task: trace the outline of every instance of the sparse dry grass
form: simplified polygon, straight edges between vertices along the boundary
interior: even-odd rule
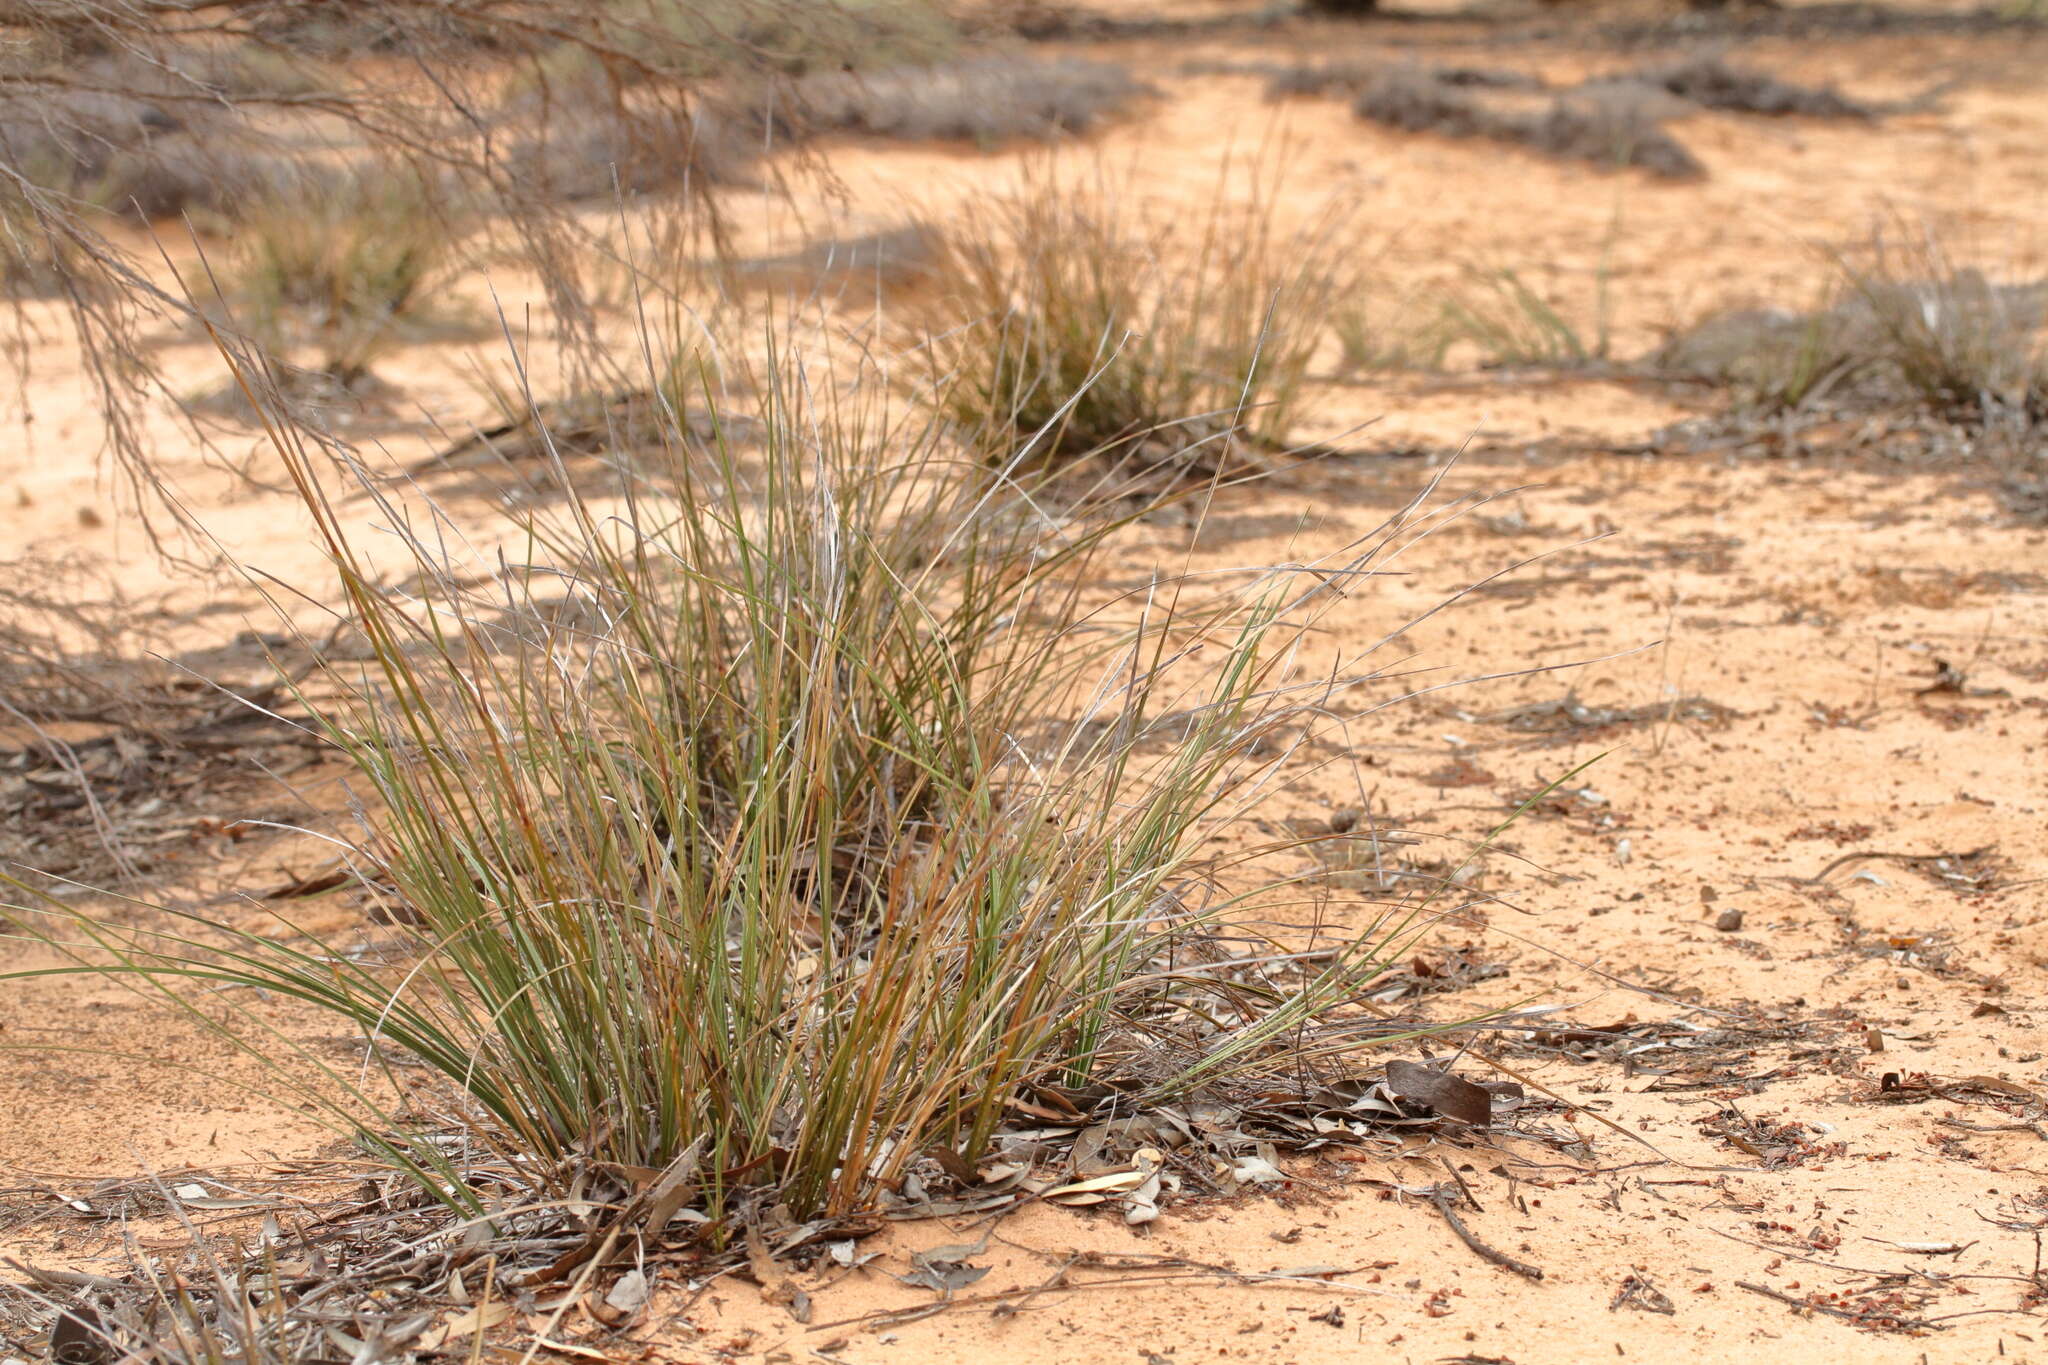
[[[1449,81],[1427,68],[1388,66],[1369,73],[1358,87],[1352,108],[1360,117],[1406,132],[1432,133],[1455,138],[1490,140],[1524,146],[1550,156],[1605,165],[1639,167],[1663,178],[1690,179],[1705,174],[1703,165],[1661,125],[1655,107],[1624,87],[1558,93],[1544,104],[1504,106],[1487,97],[1487,86]]]
[[[1733,66],[1717,55],[1695,55],[1669,63],[1637,69],[1614,78],[1615,82],[1651,87],[1704,108],[1762,115],[1871,120],[1879,115],[1878,107],[1851,98],[1830,87],[1811,87],[1785,81],[1755,69]]]
[[[1746,308],[1721,312],[1672,337],[1647,360],[1654,369],[1728,386],[1745,405],[1772,411],[1810,407],[1826,401],[1855,406],[1911,406],[1957,420],[2038,422],[2048,416],[2048,281],[2000,281],[1976,265],[1962,264],[1936,234],[1922,227],[1879,236],[1867,250],[1836,255],[1817,306],[1804,310]]]
[[[1441,370],[1453,362],[1485,368],[1574,369],[1606,361],[1608,344],[1604,311],[1584,325],[1531,284],[1513,267],[1466,268],[1455,282],[1431,287],[1398,287],[1381,278],[1368,278],[1353,295],[1336,303],[1331,311],[1347,369],[1354,371],[1399,370]]]
[[[682,193],[741,180],[767,149],[739,126],[703,102],[683,96],[628,96],[622,91],[588,88],[580,92],[553,92],[545,104],[528,104],[524,112],[507,117],[511,138],[504,155],[504,168],[518,196],[569,201]]]
[[[1843,259],[1850,333],[1867,338],[1878,369],[1934,411],[1985,418],[2008,414],[2038,421],[2048,417],[2048,338],[2041,329],[2048,320],[2048,281],[1997,283],[1978,266],[1961,264],[1937,235],[1922,229],[1876,239],[1866,260]]]
[[[11,922],[175,1002],[186,988],[233,981],[314,1006],[418,1062],[454,1093],[475,1149],[525,1163],[516,1201],[632,1190],[630,1170],[680,1171],[682,1199],[722,1230],[776,1202],[803,1217],[860,1212],[935,1148],[980,1161],[1021,1087],[1108,1085],[1128,1102],[1312,1074],[1320,1056],[1357,1047],[1354,1031],[1318,1027],[1402,952],[1427,913],[1411,904],[1306,962],[1238,917],[1290,885],[1217,888],[1210,841],[1285,769],[1294,732],[1362,671],[1291,685],[1280,672],[1336,581],[1353,580],[1394,531],[1333,563],[1254,572],[1211,595],[1167,580],[1103,602],[1087,569],[1115,521],[1080,507],[1053,521],[1020,469],[959,458],[929,417],[902,418],[792,367],[766,378],[750,454],[665,417],[663,477],[640,471],[632,498],[597,502],[568,487],[559,514],[514,514],[512,546],[484,575],[435,528],[392,517],[411,582],[390,593],[319,481],[312,430],[278,413],[283,459],[328,551],[359,643],[294,691],[374,794],[349,857],[404,908],[405,953],[387,961],[288,933],[251,933],[194,913],[169,932],[111,924],[32,895]],[[448,1145],[410,1131],[311,1054],[285,1056],[252,1019],[218,1026],[278,1077],[467,1217],[502,1208]],[[1204,946],[1226,931],[1261,945],[1249,967]]]
[[[1675,114],[1708,109],[1763,115],[1873,120],[1884,110],[1827,88],[1803,87],[1710,55],[1699,55],[1627,71],[1561,90],[1523,71],[1463,66],[1435,67],[1337,62],[1262,68],[1269,96],[1348,96],[1361,117],[1403,131],[1516,143],[1559,158],[1639,167],[1666,179],[1693,179],[1705,173],[1704,165],[1661,124]]]
[[[1637,167],[1664,179],[1687,180],[1703,177],[1707,169],[1687,147],[1661,125],[1655,105],[1624,89],[1612,91],[1581,91],[1562,94],[1539,115],[1510,119],[1493,135],[1512,142],[1520,142],[1551,156],[1603,165]]]
[[[958,418],[993,453],[1025,443],[1037,459],[1057,465],[1096,459],[1129,470],[1158,467],[1200,477],[1244,466],[1251,448],[1285,443],[1314,355],[1325,334],[1320,301],[1343,292],[1355,268],[1345,213],[1336,210],[1299,231],[1284,230],[1256,191],[1245,201],[1221,193],[1206,218],[1191,223],[1159,214],[1103,185],[1049,173],[1004,199],[974,205],[949,225],[936,362]]]
[[[800,0],[610,0],[602,20],[622,34],[667,44],[676,54],[689,54],[676,70],[682,75],[725,76],[737,71],[764,70],[791,77],[850,68],[869,70],[931,63],[948,55],[958,43],[958,29],[943,7],[928,0],[829,0],[825,3],[804,3]]]
[[[998,53],[934,66],[830,74],[805,78],[786,91],[791,129],[802,132],[841,131],[912,140],[961,139],[986,145],[1019,138],[1088,133],[1155,91],[1118,64],[1075,58],[1043,59]]]
[[[237,236],[235,265],[226,283],[228,325],[246,334],[264,355],[279,359],[311,351],[313,367],[346,389],[365,379],[375,359],[397,345],[450,331],[459,318],[436,288],[447,280],[463,230],[462,212],[420,175],[408,170],[368,166],[313,180],[248,208]]]
[[[1555,90],[1537,77],[1522,72],[1473,67],[1430,67],[1413,64],[1327,64],[1266,69],[1268,96],[1312,95],[1348,97],[1358,117],[1404,132],[1493,141],[1522,146],[1550,156],[1611,166],[1635,166],[1667,179],[1692,179],[1704,174],[1704,166],[1660,124],[1668,109],[1644,87],[1625,83],[1592,84],[1571,90]]]
[[[141,96],[81,90],[66,93],[0,96],[0,156],[16,174],[62,200],[86,208],[162,219],[191,209],[224,211],[248,190],[259,189],[276,175],[274,166],[252,154],[230,121],[204,109],[171,111]]]

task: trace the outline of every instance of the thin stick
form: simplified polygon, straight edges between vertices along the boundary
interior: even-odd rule
[[[87,1273],[57,1269],[46,1269],[22,1263],[10,1257],[0,1257],[0,1262],[26,1276],[33,1281],[48,1288],[118,1290],[130,1287],[122,1281]]]
[[[1737,1280],[1736,1287],[1773,1299],[1796,1309],[1820,1312],[1852,1323],[1867,1324],[1879,1321],[1895,1322],[1901,1327],[1932,1328],[1938,1324],[1930,1320],[1885,1313],[1868,1313],[1844,1309],[1793,1297],[1767,1287]]]
[[[1015,1311],[1040,1295],[1193,1281],[1251,1286],[1278,1286],[1312,1288],[1354,1295],[1386,1295],[1389,1291],[1307,1276],[1200,1269],[1195,1271],[1113,1276],[1092,1280],[1079,1280],[1068,1277],[1076,1262],[1069,1260],[1044,1281],[1027,1289],[996,1291],[901,1308],[875,1311],[805,1327],[806,1334],[859,1324],[892,1325],[956,1309]]]
[[[1486,1244],[1475,1235],[1456,1214],[1447,1195],[1440,1187],[1431,1197],[1431,1201],[1452,1229],[1467,1246],[1482,1259],[1534,1281],[1544,1280],[1544,1272],[1541,1268],[1518,1260]]]

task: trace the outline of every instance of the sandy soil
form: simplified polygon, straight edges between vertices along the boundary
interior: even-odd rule
[[[1448,930],[1421,954],[1433,1009],[1555,1005],[1553,1031],[1491,1046],[1501,1064],[1549,1090],[1503,1135],[1385,1141],[1378,1151],[1288,1161],[1285,1185],[1228,1199],[1187,1197],[1140,1231],[1109,1212],[1033,1207],[986,1225],[965,1218],[897,1225],[861,1247],[881,1259],[816,1285],[808,1330],[741,1276],[694,1296],[662,1288],[641,1325],[609,1344],[578,1314],[555,1332],[624,1361],[1587,1361],[1599,1359],[2048,1360],[2048,1327],[2031,1280],[2048,1214],[2048,1068],[2037,1013],[2048,978],[2048,533],[2005,517],[1975,472],[1841,456],[1748,462],[1633,449],[1687,411],[1662,394],[1603,379],[1537,382],[1493,376],[1327,385],[1302,432],[1424,454],[1331,458],[1220,497],[1198,550],[1209,565],[1269,562],[1365,534],[1469,442],[1440,496],[1515,491],[1450,523],[1331,618],[1340,644],[1373,640],[1500,568],[1539,557],[1406,635],[1398,648],[1433,681],[1577,662],[1576,669],[1432,693],[1352,724],[1353,760],[1274,802],[1274,822],[1363,807],[1372,822],[1462,849],[1540,786],[1597,759],[1513,826],[1480,866],[1491,922]],[[1212,194],[1226,154],[1284,143],[1291,212],[1355,196],[1396,277],[1491,261],[1533,271],[1560,299],[1589,300],[1604,258],[1624,356],[1711,302],[1808,297],[1817,248],[1857,240],[1881,213],[1936,214],[2003,258],[2030,259],[2048,189],[2041,39],[1921,37],[1753,46],[1748,59],[1887,99],[1966,73],[1939,109],[1864,127],[1701,115],[1681,127],[1712,175],[1674,186],[1358,124],[1335,102],[1265,106],[1251,77],[1174,77],[1178,63],[1345,54],[1379,30],[1296,24],[1172,45],[1149,39],[1091,49],[1151,68],[1170,93],[1099,146],[1151,193],[1182,202]],[[47,1198],[148,1169],[286,1169],[328,1139],[307,1112],[262,1092],[262,1070],[193,1025],[111,987],[52,976],[0,995],[0,1183],[27,1214],[0,1223],[16,1255],[88,1268],[115,1246],[115,1228]],[[0,450],[0,538],[24,558],[81,560],[154,610],[137,625],[219,665],[239,631],[271,627],[260,604],[165,570],[94,458],[96,433],[60,340],[39,355],[33,440]],[[139,896],[260,889],[320,861],[316,850],[223,834],[224,822],[274,808],[275,792],[246,782],[168,792]],[[1016,174],[1015,154],[848,144],[831,153],[855,223],[890,222],[908,197],[929,213]],[[192,458],[169,472],[236,559],[293,582],[318,581],[319,563],[296,511]],[[983,1238],[987,1276],[934,1316],[931,1292],[898,1282],[916,1249]],[[451,349],[402,358],[409,399],[454,424],[479,414]],[[1542,1270],[1540,1283],[1482,1260],[1415,1191],[1451,1167],[1485,1210],[1464,1217],[1478,1241]],[[1817,1289],[1935,1326],[1889,1332],[1787,1307]],[[1566,74],[1617,61],[1612,54],[1542,48],[1494,55]],[[1184,530],[1140,526],[1124,550],[1133,569],[1181,552]],[[977,1296],[1045,1283],[1065,1266],[1070,1284],[994,1311]],[[261,1016],[319,1048],[321,1025],[259,1002]],[[1141,1257],[1211,1268],[1143,1284]],[[385,443],[401,464],[433,443],[401,432]],[[296,778],[312,792],[337,779],[316,766]]]

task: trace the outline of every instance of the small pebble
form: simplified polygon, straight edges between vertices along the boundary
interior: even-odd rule
[[[1730,907],[1720,911],[1714,921],[1714,929],[1723,932],[1733,932],[1743,928],[1744,918],[1743,911],[1738,908]]]

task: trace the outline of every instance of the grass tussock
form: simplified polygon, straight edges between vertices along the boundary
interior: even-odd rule
[[[1484,369],[1576,369],[1603,362],[1609,356],[1604,301],[1590,328],[1575,320],[1575,311],[1557,303],[1515,269],[1470,267],[1452,282],[1433,287],[1388,289],[1383,281],[1371,280],[1333,308],[1332,315],[1346,369],[1356,372],[1407,370],[1437,371],[1466,364]]]
[[[229,325],[249,337],[264,355],[280,359],[310,353],[310,367],[348,389],[366,378],[374,361],[395,347],[455,330],[463,319],[442,297],[463,228],[460,213],[428,180],[410,170],[367,166],[307,183],[294,192],[258,202],[242,218],[231,277],[224,282]]]
[[[1255,68],[1266,77],[1266,96],[1271,99],[1299,96],[1355,95],[1385,79],[1389,70],[1413,70],[1409,68],[1390,68],[1383,64],[1331,62],[1319,64]],[[1438,66],[1427,69],[1431,84],[1456,89],[1479,89],[1541,91],[1549,88],[1538,75],[1504,69],[1456,66]],[[1234,66],[1225,70],[1244,70]]]
[[[19,201],[25,193],[15,175],[61,202],[89,212],[129,214],[155,220],[194,210],[218,212],[231,208],[246,191],[277,182],[278,164],[252,152],[232,121],[205,109],[169,108],[145,96],[96,90],[74,90],[55,94],[0,95],[0,156],[13,174],[0,183],[0,195]]]
[[[480,566],[451,560],[439,527],[392,516],[411,589],[390,593],[288,431],[285,461],[334,563],[354,641],[299,690],[373,795],[351,859],[393,898],[404,951],[382,956],[277,931],[245,932],[196,917],[169,931],[98,924],[54,903],[15,912],[16,925],[117,965],[80,964],[168,992],[233,983],[307,1003],[414,1060],[457,1095],[470,1142],[522,1174],[516,1190],[476,1187],[448,1144],[399,1135],[348,1075],[307,1088],[444,1202],[473,1213],[512,1197],[625,1198],[641,1172],[677,1172],[685,1202],[718,1225],[778,1201],[800,1218],[866,1209],[935,1149],[972,1165],[988,1151],[1022,1086],[1135,1102],[1313,1070],[1318,1054],[1357,1047],[1357,1028],[1318,1029],[1412,940],[1413,907],[1299,962],[1248,918],[1284,887],[1226,889],[1208,844],[1285,763],[1289,740],[1342,682],[1283,686],[1283,669],[1330,583],[1362,571],[1358,561],[1256,575],[1198,606],[1188,585],[1145,581],[1119,597],[1089,596],[1107,521],[1052,521],[1010,471],[947,455],[939,428],[866,406],[833,411],[835,387],[789,366],[767,391],[750,454],[671,426],[668,475],[595,503],[568,492],[559,514],[528,516]]]
[[[1119,64],[1075,58],[1041,59],[1016,55],[994,54],[933,66],[819,75],[798,82],[784,94],[792,130],[801,133],[848,132],[908,140],[965,140],[987,145],[1013,140],[1090,132],[1156,92]]]
[[[1825,87],[1800,86],[1752,69],[1733,66],[1717,55],[1699,55],[1558,88],[1526,72],[1486,68],[1344,63],[1248,68],[1266,76],[1268,97],[1348,96],[1360,117],[1402,131],[1518,144],[1561,159],[1640,167],[1663,179],[1693,179],[1705,174],[1705,167],[1662,123],[1670,117],[1704,109],[1760,115],[1875,120],[1888,110]]]
[[[1371,71],[1358,89],[1352,106],[1360,118],[1405,132],[1432,133],[1453,138],[1490,140],[1522,146],[1552,157],[1611,166],[1634,166],[1666,179],[1691,179],[1704,175],[1704,166],[1660,124],[1657,108],[1624,87],[1564,92],[1536,105],[1522,98],[1505,104],[1489,96],[1487,87],[1445,80],[1426,68],[1389,66]]]
[[[510,93],[498,117],[511,138],[505,160],[515,182],[571,200],[671,192],[744,180],[766,155],[836,132],[905,140],[966,140],[985,146],[1022,138],[1046,139],[1092,131],[1154,92],[1119,65],[1094,61],[990,55],[928,65],[825,71],[797,78],[748,78],[692,93],[629,80],[578,55],[576,60],[540,67]]]
[[[522,0],[347,0],[275,0],[259,7],[249,22],[250,30],[269,47],[313,58],[336,59],[378,54],[510,54],[532,49],[534,37],[527,21],[531,7]]]
[[[1970,415],[2022,414],[2033,421],[2048,418],[2048,340],[2041,331],[2048,318],[2048,282],[1998,283],[1977,267],[1959,264],[1937,238],[1923,234],[1897,242],[1878,241],[1866,262],[1843,262],[1853,333],[1868,337],[1880,376],[1895,381],[1933,411]]]
[[[59,295],[65,289],[64,244],[53,237],[26,193],[16,185],[0,183],[0,299],[21,300]]]
[[[1239,201],[1220,195],[1203,218],[1172,217],[1103,188],[1053,179],[1029,183],[1010,197],[975,203],[949,222],[935,358],[958,420],[991,452],[1009,452],[1021,442],[1041,461],[1059,466],[1085,460],[1205,477],[1286,442],[1323,334],[1324,301],[1344,291],[1356,266],[1345,213],[1334,211],[1300,229],[1285,229],[1259,194]]]
[[[2048,282],[2000,281],[1976,266],[1960,263],[1935,235],[1922,231],[1880,238],[1865,252],[1837,255],[1819,306],[1804,311],[1749,308],[1721,312],[1674,336],[1647,359],[1652,369],[1729,387],[1744,405],[1767,410],[1794,410],[1828,401],[1866,407],[1911,406],[1964,422],[2009,418],[2035,423],[2048,416]]]
[[[643,38],[672,58],[677,74],[705,77],[749,70],[796,76],[843,69],[879,70],[899,66],[929,64],[949,56],[959,41],[958,29],[942,6],[923,0],[677,0],[610,0],[600,21],[622,35]]]
[[[737,121],[699,99],[678,95],[633,95],[605,86],[601,80],[578,89],[552,90],[542,99],[526,98],[502,119],[510,138],[503,157],[508,197],[574,202],[625,196],[669,195],[743,181],[768,148]]]
[[[1703,108],[1776,117],[1793,116],[1870,121],[1880,115],[1879,107],[1848,97],[1830,86],[1814,87],[1787,82],[1761,71],[1732,65],[1717,55],[1697,55],[1674,62],[1640,69],[1615,78],[1617,82],[1653,88]]]

